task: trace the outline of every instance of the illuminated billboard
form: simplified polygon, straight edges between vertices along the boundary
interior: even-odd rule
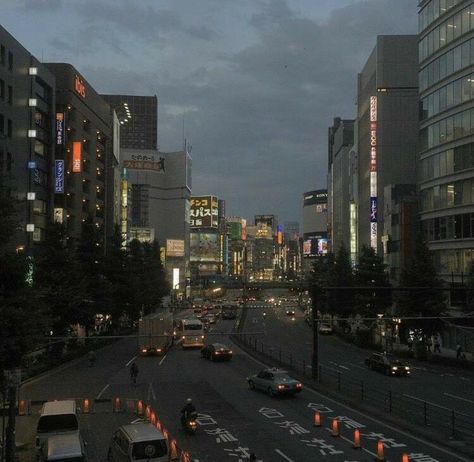
[[[306,240],[304,241],[303,242],[303,255],[306,256],[310,256],[311,254],[311,240]]]
[[[184,257],[185,253],[185,244],[184,240],[168,239],[166,241],[166,255],[169,257]]]
[[[227,228],[230,240],[241,240],[242,238],[242,223],[240,222],[233,221],[227,223]]]
[[[56,113],[56,144],[59,145],[64,145],[65,139],[65,126],[64,113],[60,112],[62,113]]]
[[[318,247],[317,251],[318,255],[327,255],[329,250],[329,248],[328,239],[319,239],[318,242]]]
[[[377,96],[370,96],[370,163],[369,167],[370,177],[370,197],[369,201],[370,213],[370,218],[369,222],[370,230],[370,245],[377,253],[377,174],[377,124],[378,120],[377,111]]]
[[[131,170],[148,170],[161,173],[165,173],[166,170],[165,165],[165,158],[160,156],[155,156],[154,154],[144,153],[135,153],[130,156],[130,159],[124,160],[123,163],[124,168]]]
[[[278,225],[277,228],[277,241],[278,245],[283,245],[283,227],[282,225]]]
[[[72,168],[72,172],[76,173],[80,173],[81,171],[82,146],[82,142],[78,141],[74,141],[73,144],[73,151]]]
[[[199,262],[214,262],[219,261],[220,249],[218,234],[208,233],[191,232],[190,239],[190,261]]]
[[[190,228],[218,228],[218,199],[214,196],[196,196],[191,198],[190,219]]]

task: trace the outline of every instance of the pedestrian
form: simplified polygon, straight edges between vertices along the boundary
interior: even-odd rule
[[[437,333],[434,338],[434,353],[441,353],[440,347],[441,341],[441,337],[439,333]]]
[[[133,384],[135,385],[137,380],[138,372],[138,367],[136,363],[134,362],[133,362],[130,369],[130,377]]]

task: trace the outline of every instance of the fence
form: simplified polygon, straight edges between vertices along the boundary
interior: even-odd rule
[[[410,423],[422,426],[453,439],[468,440],[474,439],[474,416],[470,415],[396,391],[384,389],[371,385],[367,382],[354,379],[348,375],[327,367],[319,365],[318,384],[326,389],[336,392],[353,402],[357,402],[368,407],[382,411],[390,416],[402,418]],[[287,368],[304,377],[311,380],[312,374],[311,365],[304,360],[294,357],[291,353],[264,343],[254,335],[249,334],[235,333],[232,338],[245,348],[250,349],[268,360],[273,364]]]

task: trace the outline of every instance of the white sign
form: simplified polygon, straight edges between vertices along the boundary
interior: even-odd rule
[[[180,240],[168,239],[166,241],[166,255],[169,257],[184,257],[185,253],[185,244],[184,240]]]
[[[370,99],[370,122],[376,122],[377,120],[377,96],[371,96]]]
[[[180,269],[178,268],[173,268],[173,289],[179,289],[179,281]]]
[[[36,193],[34,192],[27,192],[27,200],[32,201],[34,201],[36,198]]]
[[[64,209],[62,208],[54,208],[54,222],[57,223],[63,223],[64,221]]]

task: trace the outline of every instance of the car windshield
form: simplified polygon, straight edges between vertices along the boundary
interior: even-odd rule
[[[65,415],[52,415],[44,416],[40,417],[37,428],[37,433],[45,433],[61,431],[71,431],[78,430],[78,421],[75,415],[71,414]]]
[[[283,373],[274,373],[274,379],[278,381],[289,381],[293,380],[288,374],[281,372]]]
[[[164,456],[167,454],[167,447],[166,440],[156,440],[152,441],[138,442],[133,444],[132,452],[133,460],[147,460],[151,458],[156,458]]]
[[[202,328],[202,324],[187,324],[184,326],[184,330],[201,330]]]

